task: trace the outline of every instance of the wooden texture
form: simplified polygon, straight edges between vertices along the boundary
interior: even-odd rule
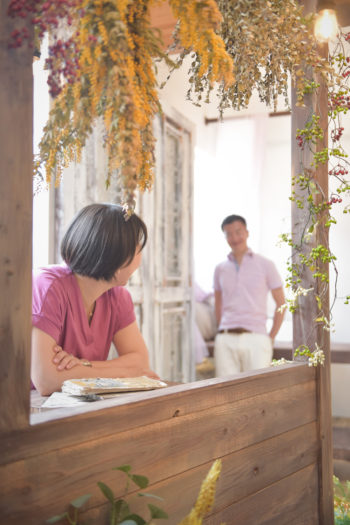
[[[166,50],[172,43],[172,34],[175,28],[176,20],[173,15],[170,7],[167,1],[163,1],[162,3],[158,3],[151,7],[151,25],[159,30],[163,41],[164,47]]]
[[[118,405],[118,431],[133,430],[148,424],[165,421],[169,419],[186,415],[237,401],[242,401],[248,397],[261,395],[315,380],[315,373],[314,369],[299,365],[291,365],[272,369],[268,375],[270,381],[266,381],[266,370],[242,374],[234,380],[213,379],[190,384],[171,387],[166,390],[134,394],[133,399],[110,400],[92,404],[85,408],[69,410],[70,416],[79,415],[79,433],[76,432],[76,418],[67,416],[67,409],[59,409],[33,415],[32,422],[36,424],[25,431],[7,433],[0,436],[0,465],[35,455],[37,451],[37,444],[43,434],[43,422],[45,430],[45,439],[40,444],[42,453],[58,449],[62,442],[61,429],[64,422],[65,434],[65,446],[79,445],[84,435],[84,440],[97,439],[114,431],[111,421],[111,413]],[[150,400],[152,400],[152,410],[150,410]],[[63,424],[61,418],[65,418]]]
[[[337,17],[339,25],[343,28],[348,27],[350,26],[350,4],[349,0],[334,0],[334,1],[336,8]]]
[[[222,458],[223,466],[213,511],[206,521],[214,525],[224,522],[228,525],[294,523],[299,525],[326,523],[320,517],[329,501],[321,501],[327,494],[323,482],[327,454],[320,416],[318,385],[324,379],[302,363],[245,374],[225,380],[217,379],[171,387],[166,391],[137,394],[132,399],[106,400],[85,410],[72,410],[69,418],[65,410],[33,414],[31,427],[28,423],[30,328],[30,290],[32,103],[31,55],[28,49],[9,50],[6,43],[13,22],[6,17],[7,2],[2,2],[0,16],[0,71],[1,217],[0,226],[1,254],[1,337],[0,488],[0,524],[5,525],[42,525],[49,516],[66,510],[69,500],[89,492],[93,496],[84,510],[84,523],[104,524],[109,507],[95,484],[100,481],[110,484],[116,495],[122,495],[125,484],[122,473],[111,471],[116,466],[130,462],[135,473],[146,475],[150,480],[149,490],[165,497],[164,507],[170,512],[170,519],[162,523],[174,525],[191,509],[202,479],[215,458]]]
[[[27,427],[29,410],[28,393],[30,387],[29,376],[29,359],[31,320],[30,310],[31,300],[31,273],[32,196],[32,50],[28,49],[26,40],[21,48],[9,50],[10,34],[16,26],[13,20],[7,16],[8,1],[1,1],[0,6],[0,77],[1,81],[0,98],[0,162],[1,184],[0,211],[0,288],[1,292],[0,319],[0,431]]]
[[[291,145],[292,177],[298,177],[302,172],[304,168],[309,169],[313,160],[313,155],[307,146],[302,150],[298,145],[296,139],[297,129],[303,129],[310,116],[310,112],[315,111],[316,104],[315,97],[311,95],[306,95],[304,99],[304,107],[296,106],[296,90],[292,87],[292,108],[291,131]],[[297,348],[301,344],[307,345],[313,350],[317,336],[315,323],[312,321],[317,317],[318,311],[316,302],[311,294],[299,297],[299,306],[297,310],[293,315],[293,348]],[[308,240],[304,237],[305,226],[309,219],[309,213],[306,207],[301,208],[297,206],[297,202],[292,202],[292,237],[295,244],[299,245],[303,242],[302,250],[304,254],[309,249],[315,245],[316,241],[315,236],[309,237]],[[306,266],[303,266],[300,286],[307,289],[314,285],[312,273]],[[306,0],[302,2],[307,13],[315,10],[316,4],[315,0]],[[306,189],[304,192],[296,186],[293,188],[296,192],[298,197],[306,199],[308,195]],[[294,250],[292,256],[292,261],[297,264],[299,263],[298,251]],[[325,108],[327,112],[327,104]]]
[[[340,364],[350,364],[350,345],[345,343],[346,344],[336,343],[331,343],[330,355],[331,363]],[[283,358],[288,360],[292,360],[293,358],[292,342],[277,342],[273,350],[273,359],[279,359]],[[214,356],[214,341],[206,341],[206,345],[208,349],[209,354],[210,358]]]
[[[219,457],[223,459],[223,468],[212,518],[208,523],[220,523],[221,517],[247,498],[259,498],[260,491],[267,490],[272,494],[276,490],[279,498],[285,498],[296,516],[299,503],[299,490],[308,491],[310,486],[315,489],[301,509],[301,519],[318,506],[317,480],[309,472],[316,471],[317,459],[320,453],[316,418],[317,410],[315,372],[301,363],[248,374],[229,381],[210,380],[195,384],[172,387],[165,391],[136,395],[135,401],[66,419],[36,425],[21,433],[4,436],[0,443],[3,448],[0,487],[0,516],[7,525],[23,523],[39,525],[48,517],[65,509],[68,501],[85,493],[91,493],[92,497],[85,511],[87,522],[103,523],[108,508],[96,485],[99,480],[113,486],[116,497],[123,495],[124,483],[122,474],[112,471],[112,467],[124,464],[132,465],[134,472],[146,475],[150,481],[149,491],[165,497],[164,507],[170,514],[169,525],[174,525],[190,510],[205,474],[209,469],[213,460]],[[298,489],[295,494],[283,493],[289,478],[298,480]],[[284,509],[275,504],[274,515],[282,516]],[[184,485],[187,491],[181,499],[177,496]],[[246,523],[243,517],[234,523]]]
[[[334,520],[333,501],[333,466],[332,433],[331,394],[331,377],[330,333],[318,325],[317,332],[317,340],[319,347],[323,349],[325,356],[325,365],[317,368],[317,380],[318,422],[321,445],[321,459],[319,471],[319,485],[321,494],[320,501],[320,514],[321,524],[328,525],[332,524]],[[319,80],[320,86],[316,102],[319,108],[320,119],[319,124],[323,131],[323,139],[317,145],[318,152],[328,147],[328,92],[324,82],[320,76]],[[318,197],[319,202],[328,198],[328,163],[319,166],[316,171],[316,177],[322,191]],[[329,243],[328,228],[323,225],[327,218],[325,216],[316,230],[316,245],[322,244],[327,247]],[[329,319],[329,288],[325,294],[324,286],[318,278],[317,287],[317,293],[321,296],[324,307],[324,315]],[[323,58],[328,58],[328,45],[324,45],[318,49]],[[323,263],[321,270],[329,275],[328,263]]]
[[[313,497],[314,492],[317,491],[317,468],[313,464],[304,469],[284,478],[272,485],[228,507],[214,516],[203,521],[207,525],[215,525],[221,523],[234,524],[239,523],[243,524],[266,525],[289,525],[293,524],[302,525],[317,525],[319,521],[317,505]]]
[[[312,350],[316,350],[316,344],[322,349],[325,355],[325,366],[317,368],[318,379],[317,386],[319,437],[321,445],[321,460],[319,470],[319,485],[322,494],[320,500],[320,525],[331,525],[334,519],[333,514],[332,445],[331,404],[330,371],[330,340],[329,333],[313,321],[320,315],[313,295],[317,294],[322,299],[323,307],[322,315],[329,319],[329,292],[328,285],[319,279],[315,281],[312,276],[312,272],[304,265],[302,270],[300,286],[306,289],[313,287],[315,292],[299,298],[299,307],[293,315],[293,349],[305,344]],[[323,131],[323,139],[317,142],[317,152],[328,146],[328,107],[327,90],[322,79],[319,78],[320,87],[315,94],[307,95],[304,100],[305,107],[297,107],[295,89],[292,90],[292,176],[298,177],[307,168],[313,174],[313,153],[306,147],[302,152],[295,139],[298,129],[303,129],[311,113],[315,113],[320,116],[319,124]],[[311,224],[309,220],[309,211],[305,208],[299,208],[294,201],[292,207],[292,232],[293,242],[301,247],[301,252],[307,255],[310,249],[321,244],[328,247],[328,229],[324,225],[326,219],[325,215],[321,218],[313,233],[307,241],[304,235],[305,231]],[[328,167],[327,163],[318,166],[315,172],[315,181],[318,187],[318,194],[314,196],[317,205],[328,198]],[[315,0],[304,0],[305,12],[315,11]],[[327,57],[329,48],[325,45],[318,50],[322,56]],[[299,263],[298,251],[294,249],[293,256],[293,262]],[[320,270],[328,274],[328,264],[323,264]],[[296,185],[295,190],[299,198],[304,194]],[[306,202],[307,194],[305,190],[304,197]]]
[[[333,437],[334,445],[333,458],[339,460],[344,460],[350,462],[350,430],[349,426],[347,427],[339,427],[335,425],[333,428]]]

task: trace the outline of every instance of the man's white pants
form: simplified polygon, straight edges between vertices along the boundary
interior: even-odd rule
[[[216,377],[222,377],[246,371],[268,367],[271,363],[273,350],[271,338],[267,335],[254,333],[244,333],[240,334],[230,333],[218,333],[215,338],[214,357],[215,355]]]

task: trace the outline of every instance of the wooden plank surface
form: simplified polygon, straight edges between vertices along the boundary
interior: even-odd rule
[[[298,309],[293,314],[293,349],[305,344],[312,350],[316,350],[316,343],[325,355],[325,365],[317,368],[317,389],[319,436],[321,447],[321,454],[319,468],[320,505],[319,512],[320,525],[330,525],[334,522],[333,509],[331,398],[330,377],[330,338],[329,331],[323,329],[320,323],[316,324],[313,320],[321,315],[329,320],[329,286],[326,281],[313,278],[313,274],[307,266],[302,265],[300,275],[300,286],[306,289],[313,287],[313,293],[304,297],[300,295]],[[328,200],[328,163],[320,163],[314,168],[314,153],[307,145],[303,150],[297,145],[296,136],[299,128],[303,130],[312,113],[319,116],[319,125],[323,132],[323,138],[317,141],[316,148],[317,153],[328,147],[328,103],[327,88],[320,74],[315,80],[321,85],[317,91],[304,96],[304,107],[297,107],[296,89],[292,88],[292,142],[292,176],[298,178],[300,174],[305,174],[314,178],[317,189],[313,196],[313,201],[316,206]],[[312,236],[307,239],[305,235],[306,230],[311,226],[309,211],[306,206],[298,206],[297,200],[302,198],[304,203],[309,196],[308,189],[301,190],[297,184],[294,188],[296,192],[296,199],[292,204],[292,231],[293,243],[299,247],[293,249],[293,262],[300,263],[299,251],[307,257],[312,248],[322,245],[328,247],[328,229],[325,225],[329,214],[324,210],[317,218],[317,225]],[[304,9],[305,13],[315,12],[317,5],[316,0],[303,0]],[[318,45],[319,55],[328,58],[328,44]],[[317,264],[322,272],[328,275],[328,263],[322,263],[318,260]],[[315,298],[315,294],[322,299],[322,311],[320,312]],[[305,74],[308,79],[308,73],[305,68]]]
[[[114,433],[76,445],[63,447],[43,454],[38,448],[35,455],[3,466],[0,482],[0,515],[6,517],[7,523],[20,523],[30,507],[32,521],[26,521],[34,524],[41,515],[59,511],[67,501],[67,494],[71,498],[93,491],[97,480],[112,484],[115,477],[111,467],[129,463],[141,473],[145,473],[153,484],[226,455],[314,421],[316,412],[315,382],[308,382],[193,413],[119,433],[117,417],[115,421]],[[92,498],[91,506],[101,505],[103,498],[97,494]],[[64,443],[65,428],[61,427],[61,439]]]
[[[320,505],[319,511],[320,519],[320,525],[332,525],[334,521],[333,498],[333,462],[331,388],[331,377],[330,334],[329,330],[324,330],[322,326],[318,326],[317,335],[317,342],[325,355],[325,365],[317,367],[317,388],[319,437],[321,445],[321,453],[319,469]],[[317,142],[317,151],[322,151],[328,147],[328,89],[320,75],[317,79],[320,84],[316,102],[320,117],[319,124],[323,131],[323,139]],[[316,177],[323,194],[319,193],[316,204],[320,204],[324,199],[328,199],[328,163],[319,165],[316,171]],[[316,229],[315,244],[320,245],[329,246],[329,229],[324,225],[328,218],[328,213],[324,213],[323,217],[319,219],[320,225]],[[326,290],[323,282],[318,278],[317,283],[317,294],[322,297],[323,309],[322,313],[328,320],[330,316],[329,293],[329,286]],[[328,44],[323,44],[318,50],[321,56],[328,59]],[[322,263],[321,270],[329,276],[329,263]]]
[[[350,461],[350,428],[344,427],[334,427],[333,430],[333,439],[334,443],[333,456],[334,459],[339,459],[343,460]]]
[[[239,451],[222,457],[222,471],[218,482],[213,513],[219,512],[229,506],[257,492],[283,478],[316,462],[318,451],[316,423],[311,423]],[[158,525],[176,525],[190,511],[198,495],[201,483],[213,463],[209,462],[150,486],[147,490],[152,493],[163,498],[161,505],[170,517],[169,520],[157,520]],[[82,517],[88,516],[97,523],[102,523],[107,511],[108,505],[102,505],[84,513]],[[144,501],[132,499],[133,509],[137,512],[144,512]],[[183,494],[183,487],[186,487],[186,498],[177,496]]]
[[[30,36],[33,30],[29,22],[15,20],[7,16],[8,0],[3,0],[0,4],[0,183],[1,190],[0,203],[0,288],[1,292],[0,317],[0,431],[23,428],[28,426],[29,412],[28,394],[30,387],[29,375],[31,319],[31,249],[32,227],[32,128],[33,124],[32,105],[33,92],[32,85],[32,52],[25,39],[21,48],[9,49],[10,34],[19,25],[22,29],[26,24]]]
[[[336,6],[336,12],[339,25],[343,28],[348,27],[350,26],[350,4],[349,0],[334,0],[334,2]]]
[[[211,517],[204,519],[203,524],[208,525],[218,525],[222,523],[236,525],[293,525],[315,525],[319,523],[318,516],[317,502],[313,495],[318,491],[317,478],[317,465],[311,465],[269,486],[255,494],[244,499],[224,509]]]
[[[140,393],[134,393],[133,401],[125,400],[115,400],[101,401],[100,409],[95,405],[88,408],[91,412],[76,415],[77,411],[72,409],[72,417],[67,417],[67,411],[58,411],[61,417],[66,417],[63,421],[59,419],[43,424],[37,424],[21,432],[12,432],[0,435],[0,464],[37,455],[37,444],[39,440],[42,453],[57,449],[63,446],[69,446],[115,433],[139,428],[145,425],[175,418],[180,418],[192,413],[208,409],[268,392],[272,392],[298,384],[312,381],[315,377],[315,370],[304,364],[294,364],[242,374],[231,381],[212,379],[185,385],[170,387],[166,390]],[[38,421],[41,416],[47,417],[47,413],[34,415]],[[61,441],[64,428],[64,442]],[[51,417],[57,417],[56,412]]]
[[[172,34],[175,28],[176,20],[173,15],[170,7],[168,2],[164,1],[161,3],[157,3],[151,7],[150,11],[151,19],[151,26],[158,29],[161,33],[165,49],[167,49],[169,45],[171,45],[173,41],[172,38]]]

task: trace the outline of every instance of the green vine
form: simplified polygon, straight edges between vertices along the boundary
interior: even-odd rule
[[[336,258],[329,245],[320,243],[315,246],[310,241],[317,228],[322,226],[328,229],[337,221],[332,215],[332,207],[342,203],[342,194],[350,195],[350,182],[347,178],[349,165],[348,156],[341,143],[344,129],[341,125],[341,118],[350,108],[350,90],[348,83],[350,76],[350,33],[344,33],[340,31],[334,51],[328,61],[334,71],[329,71],[326,83],[328,88],[328,126],[330,142],[329,146],[320,148],[320,144],[324,137],[324,133],[320,125],[320,115],[312,111],[303,129],[298,129],[295,137],[300,153],[300,172],[292,178],[292,190],[290,200],[296,204],[297,208],[305,211],[305,221],[303,230],[299,239],[294,239],[291,235],[283,234],[280,239],[293,249],[293,253],[287,265],[288,276],[286,281],[290,294],[284,307],[294,314],[300,306],[300,298],[311,294],[315,301],[317,314],[314,320],[314,328],[320,326],[326,331],[333,331],[332,310],[337,294],[337,270],[335,264]],[[337,180],[338,188],[327,198],[316,180],[316,170],[319,166],[329,163],[328,178]],[[308,357],[310,366],[324,363],[323,349],[316,343],[313,349],[303,343],[294,351],[294,356]],[[329,264],[333,265],[336,277],[333,301],[329,310],[329,316],[326,315],[325,298],[328,294],[329,282],[328,272],[323,267]],[[307,74],[312,76],[304,79],[303,97],[316,93],[321,86],[316,80],[316,72],[314,68],[307,68]],[[306,270],[315,282],[305,289],[301,285]],[[304,165],[304,156],[306,152],[312,156],[309,167]],[[349,213],[349,206],[344,206],[343,213]],[[344,303],[349,304],[350,296],[346,296]],[[318,293],[316,289],[316,281],[320,284]]]
[[[334,492],[334,520],[335,525],[350,525],[350,481],[341,482],[337,476],[333,476]]]

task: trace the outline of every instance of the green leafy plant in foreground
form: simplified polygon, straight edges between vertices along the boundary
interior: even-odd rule
[[[46,523],[53,524],[61,521],[65,519],[70,525],[78,525],[78,519],[79,509],[88,501],[91,496],[92,495],[88,494],[80,497],[70,502],[71,509],[59,515],[56,515],[46,520]]]
[[[131,512],[128,503],[125,499],[116,498],[111,488],[103,482],[98,482],[97,484],[105,498],[109,501],[111,505],[109,525],[145,525],[150,524],[155,519],[168,518],[167,513],[156,505],[148,504],[148,508],[150,513],[150,519],[147,521],[139,515]],[[70,509],[62,514],[54,516],[45,521],[50,525],[64,520],[71,525],[79,525],[79,511],[92,495],[88,494],[76,499],[70,502]],[[127,477],[125,490],[125,494],[127,493],[131,482],[141,489],[147,488],[149,481],[147,477],[131,473],[131,465],[124,465],[111,469],[124,472]],[[142,492],[136,494],[140,497],[149,497],[161,500],[163,499],[153,494]]]
[[[350,525],[350,481],[342,482],[335,476],[333,476],[334,488],[334,525]]]
[[[148,504],[148,508],[150,512],[150,520],[146,522],[141,516],[130,512],[128,503],[123,499],[116,499],[111,488],[102,482],[98,482],[97,484],[103,494],[110,503],[111,507],[109,525],[152,525],[154,519],[168,519],[167,513],[160,508],[152,504]],[[196,502],[188,515],[181,521],[179,525],[202,525],[203,517],[212,510],[215,497],[216,483],[221,472],[222,464],[221,460],[217,459],[213,463],[202,484]],[[62,514],[51,517],[45,522],[52,524],[64,520],[71,525],[78,525],[79,521],[79,510],[88,500],[92,496],[88,494],[70,502],[70,510]],[[130,481],[142,489],[146,488],[150,481],[144,476],[132,474],[130,465],[115,467],[113,470],[119,470],[125,473],[127,477],[127,481],[125,489],[125,494],[128,492]],[[141,497],[150,497],[162,500],[160,497],[144,492],[136,494]]]

